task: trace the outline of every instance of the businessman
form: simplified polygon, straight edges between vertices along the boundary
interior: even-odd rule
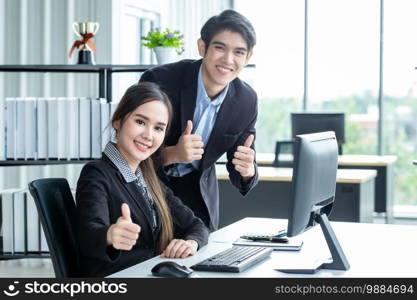
[[[227,168],[232,184],[237,187],[242,195],[246,195],[257,183],[258,175],[254,149],[255,127],[257,116],[257,95],[250,86],[237,77],[249,61],[256,41],[256,36],[252,25],[245,17],[233,10],[226,10],[219,15],[211,17],[201,29],[201,36],[197,43],[199,53],[203,58],[199,60],[183,60],[175,63],[159,66],[149,70],[142,75],[140,81],[151,81],[157,83],[170,97],[174,114],[171,130],[166,139],[166,147],[162,154],[162,162],[164,166],[163,180],[186,205],[211,229],[217,229],[219,222],[219,192],[215,169],[215,163],[223,154],[227,152]]]

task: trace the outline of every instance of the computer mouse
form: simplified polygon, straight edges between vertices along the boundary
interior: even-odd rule
[[[185,278],[190,276],[193,271],[193,270],[185,266],[184,266],[172,261],[166,261],[159,263],[153,267],[151,271],[154,276],[163,277],[170,277]]]

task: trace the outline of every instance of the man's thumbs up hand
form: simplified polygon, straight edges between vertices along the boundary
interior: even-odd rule
[[[245,180],[252,178],[255,174],[254,159],[255,155],[255,151],[251,148],[250,148],[253,143],[254,139],[254,135],[250,134],[247,138],[242,146],[238,146],[233,158],[232,163],[234,164],[235,168]]]
[[[192,121],[190,120],[188,120],[187,123],[186,129],[184,131],[182,135],[190,135],[192,133],[193,125]]]
[[[191,120],[187,120],[187,125],[184,131],[179,139],[177,144],[175,147],[175,155],[177,163],[189,163],[195,160],[200,160],[204,152],[203,148],[204,146],[201,136],[193,134],[191,134],[193,128],[193,124]]]

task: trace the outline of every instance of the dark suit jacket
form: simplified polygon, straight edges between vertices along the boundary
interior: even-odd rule
[[[76,195],[77,209],[78,238],[80,247],[82,276],[105,276],[158,255],[160,227],[153,234],[151,225],[151,212],[136,183],[126,183],[122,175],[114,164],[103,154],[103,159],[87,163],[83,168],[78,182]],[[167,202],[172,214],[174,225],[174,234],[176,238],[197,240],[200,248],[208,242],[208,232],[202,221],[194,216],[193,212],[174,196],[171,190],[163,185]],[[127,203],[130,208],[132,222],[142,227],[137,242],[130,251],[117,250],[111,246],[106,245],[106,234],[110,225],[116,223],[121,214],[121,203]]]
[[[218,185],[215,170],[215,162],[227,151],[227,167],[232,184],[237,187],[242,195],[246,195],[256,184],[258,180],[258,171],[255,163],[255,175],[247,184],[243,185],[241,176],[234,168],[232,161],[234,153],[239,145],[243,145],[247,137],[251,134],[255,135],[255,125],[257,117],[257,96],[253,89],[240,79],[237,78],[231,82],[226,96],[218,113],[212,132],[205,149],[199,171],[201,196],[195,198],[203,198],[208,210],[212,227],[217,229],[219,221],[219,196]],[[145,72],[139,80],[156,82],[169,97],[173,106],[173,122],[166,141],[166,146],[174,146],[185,129],[187,120],[193,120],[194,112],[196,105],[198,74],[202,61],[184,60],[176,63],[159,66]],[[175,186],[170,185],[172,190],[177,193]]]

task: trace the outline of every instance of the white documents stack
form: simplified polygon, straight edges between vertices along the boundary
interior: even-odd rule
[[[48,159],[59,159],[66,158],[66,154],[65,154],[67,138],[65,135],[66,131],[66,114],[65,110],[66,98],[48,98]]]
[[[101,134],[100,130],[101,126],[100,121],[100,101],[97,99],[92,99],[91,104],[91,145],[92,153],[91,157],[94,158],[100,158],[101,156]]]
[[[80,136],[79,134],[80,139],[79,143],[80,147],[80,158],[87,159],[91,158],[91,98],[79,98],[79,112],[80,110],[79,120]]]
[[[58,100],[55,98],[48,98],[47,101],[47,106],[48,118],[47,116],[48,124],[48,158],[51,159],[57,159],[58,157],[58,137],[59,133],[58,128]]]
[[[14,247],[13,249],[14,240],[13,235],[14,231],[13,216],[14,216],[13,209],[14,202],[13,200],[14,192],[18,191],[18,189],[8,189],[0,191],[1,212],[0,233],[1,231],[2,243],[1,248],[3,253],[13,253]]]
[[[67,159],[79,159],[80,155],[79,154],[79,130],[80,132],[79,123],[79,102],[78,98],[66,98],[66,105],[67,119],[66,123],[67,127],[67,135],[66,133],[67,141],[67,149],[66,151]]]
[[[48,159],[48,123],[47,98],[38,98],[37,101],[37,114],[36,118],[37,126],[37,155],[38,159]]]
[[[15,159],[25,159],[25,126],[26,128],[25,122],[26,124],[25,115],[25,98],[16,98],[16,119],[15,123],[16,137],[16,146],[15,144],[16,150],[16,154]]]
[[[16,252],[21,253],[25,252],[26,246],[26,237],[25,218],[26,220],[25,211],[25,190],[19,190],[14,193],[13,202],[13,226],[14,230],[13,231],[14,235],[13,252],[16,253]]]
[[[6,98],[6,154],[6,159],[15,159],[16,155],[16,115],[16,102],[15,98]]]
[[[101,136],[101,152],[104,151],[105,145],[106,147],[107,142],[109,142],[111,137],[110,132],[111,134],[110,127],[111,129],[110,120],[110,106],[106,99],[102,98],[99,99],[100,103],[100,114],[101,126],[100,130]]]
[[[118,104],[116,103],[110,103],[110,122],[113,118],[114,112],[116,111],[117,107]],[[113,128],[111,124],[110,126],[111,127],[110,130],[110,138],[112,142],[116,142],[115,137],[115,133]]]
[[[24,133],[25,155],[25,159],[37,159],[36,150],[37,131],[36,112],[36,98],[24,98],[25,121],[24,119],[25,126]]]

